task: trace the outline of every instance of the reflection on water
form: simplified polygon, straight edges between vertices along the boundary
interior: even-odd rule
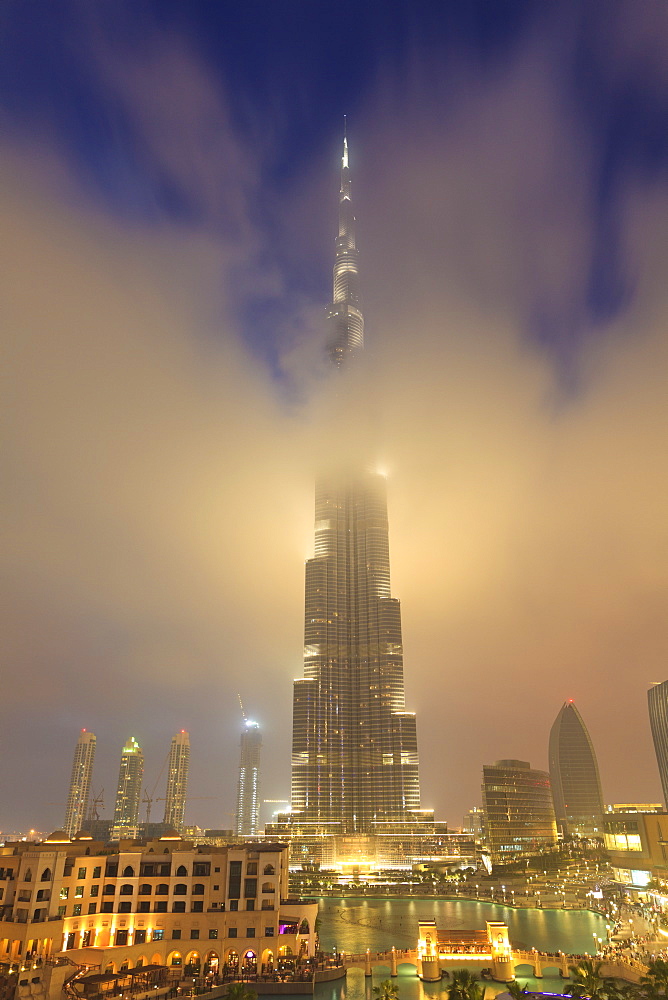
[[[486,919],[504,920],[509,926],[511,940],[515,945],[546,951],[576,953],[592,952],[593,934],[605,937],[605,919],[588,911],[516,909],[472,900],[423,898],[381,899],[350,897],[344,898],[320,897],[320,940],[322,949],[359,953],[369,948],[372,952],[383,951],[392,947],[413,948],[417,942],[417,918],[434,918],[440,928],[484,929]],[[389,967],[375,967],[372,979],[367,981],[361,969],[352,969],[344,980],[317,986],[315,1000],[373,1000],[372,986],[389,976]],[[435,983],[422,983],[416,976],[414,966],[400,964],[397,982],[400,1000],[447,1000],[448,979]],[[563,979],[546,975],[541,981],[518,974],[518,979],[530,988],[555,993],[562,992]],[[485,982],[487,998],[505,990],[503,984]],[[454,967],[466,967],[479,972],[479,964],[462,963]]]

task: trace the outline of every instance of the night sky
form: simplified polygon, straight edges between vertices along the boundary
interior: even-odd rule
[[[509,756],[546,768],[549,728],[566,698],[574,698],[597,749],[606,802],[659,801],[661,791],[647,722],[646,689],[666,677],[668,569],[667,463],[668,395],[668,5],[662,0],[379,2],[40,2],[5,0],[0,11],[0,197],[3,225],[2,301],[5,335],[2,754],[1,830],[62,825],[73,748],[81,726],[99,737],[93,786],[112,810],[121,745],[133,734],[146,750],[145,785],[152,792],[177,728],[192,733],[190,823],[230,827],[235,800],[241,698],[264,732],[263,799],[289,796],[292,679],[302,675],[303,563],[312,553],[313,476],[323,453],[368,456],[388,473],[393,594],[402,600],[407,708],[417,711],[424,804],[455,825],[480,799],[481,764]],[[369,348],[357,373],[335,387],[323,359],[324,308],[330,297],[343,114],[347,115]]]

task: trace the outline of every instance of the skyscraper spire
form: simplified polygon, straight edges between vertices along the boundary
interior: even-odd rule
[[[328,468],[316,482],[314,558],[307,560],[305,574],[304,676],[295,681],[293,695],[292,802],[291,825],[295,855],[323,860],[329,851],[345,859],[353,836],[358,851],[392,860],[405,856],[405,840],[434,831],[431,811],[421,810],[415,714],[405,711],[400,603],[391,594],[386,484],[382,475],[361,470],[353,460],[348,468]],[[327,312],[332,331],[328,343],[329,359],[339,368],[363,349],[363,328],[347,138],[344,130],[332,302]],[[327,837],[336,840],[336,846],[324,847]],[[328,453],[322,466],[331,465]]]
[[[335,262],[333,272],[333,299],[327,311],[327,317],[330,328],[328,340],[328,352],[330,360],[338,367],[342,366],[348,357],[363,349],[364,343],[364,324],[359,287],[358,251],[356,246],[355,221],[351,198],[351,186],[345,116],[339,200],[338,233],[335,243]]]

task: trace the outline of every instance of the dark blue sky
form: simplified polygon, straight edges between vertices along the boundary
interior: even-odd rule
[[[324,153],[330,155],[340,134],[342,114],[348,113],[354,141],[357,115],[365,109],[380,81],[389,81],[401,95],[416,63],[434,74],[437,91],[453,66],[463,67],[490,92],[527,47],[543,51],[545,74],[552,76],[565,122],[586,134],[591,145],[588,180],[591,245],[586,262],[587,280],[577,293],[565,287],[561,301],[544,302],[538,294],[525,317],[525,334],[552,354],[566,384],[576,377],[581,341],[601,333],[630,304],[634,288],[634,268],[625,251],[622,212],[628,186],[664,183],[668,169],[667,93],[643,59],[642,44],[627,60],[619,60],[614,50],[630,19],[639,33],[651,33],[655,5],[610,4],[603,0],[548,5],[524,0],[476,0],[448,3],[372,3],[308,4],[303,2],[247,3],[175,2],[97,4],[28,2],[3,4],[0,97],[7,125],[18,137],[42,136],[62,148],[85,188],[113,214],[156,224],[168,220],[197,228],[234,227],[234,219],[207,217],[207,207],[188,185],[168,174],[151,156],[133,118],[99,67],[100,48],[121,67],[129,59],[141,61],[155,46],[156,38],[177,39],[204,65],[225,96],[234,130],[255,157],[260,179],[253,196],[254,221],[267,233],[265,252],[283,275],[288,291],[323,299],[328,291],[321,260],[281,256],[281,220],[273,208]],[[281,311],[281,303],[245,290],[238,304],[248,339],[267,359],[275,360],[273,309]],[[457,105],[456,85],[443,99]],[[440,119],[433,126],[447,132],[447,120]],[[204,152],[209,137],[200,135]]]
[[[478,800],[480,764],[514,756],[544,766],[549,727],[566,697],[574,697],[599,749],[606,799],[651,801],[659,794],[646,721],[645,693],[666,663],[665,373],[668,198],[668,5],[660,0],[449,0],[437,3],[178,0],[103,3],[6,0],[0,7],[0,201],[8,259],[0,274],[9,341],[8,540],[3,552],[8,677],[2,702],[6,784],[0,824],[59,824],[75,731],[84,726],[99,735],[98,787],[116,785],[117,752],[132,732],[147,748],[147,785],[152,788],[173,731],[185,726],[193,733],[193,820],[224,827],[233,804],[239,719],[237,689],[265,732],[264,797],[279,798],[288,791],[291,680],[302,672],[303,559],[311,554],[313,465],[343,440],[354,452],[369,433],[377,460],[389,468],[393,590],[403,603],[408,708],[418,711],[425,802],[454,823]],[[330,297],[343,114],[348,118],[367,335],[364,393],[353,397],[343,433],[321,358],[324,308]],[[636,754],[628,754],[616,736],[632,731]]]

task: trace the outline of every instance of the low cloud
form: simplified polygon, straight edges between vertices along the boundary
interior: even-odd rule
[[[161,212],[119,220],[81,191],[56,152],[36,168],[33,150],[7,150],[0,165],[5,242],[13,251],[2,276],[10,351],[7,535],[4,549],[9,670],[4,685],[5,732],[9,734],[10,776],[4,802],[22,803],[0,823],[41,822],[54,827],[63,821],[56,805],[38,813],[38,803],[64,797],[75,730],[84,725],[98,734],[97,786],[114,787],[121,744],[131,732],[147,749],[147,787],[156,780],[175,728],[190,728],[194,768],[190,817],[211,825],[229,825],[237,767],[238,691],[265,731],[264,797],[278,798],[289,790],[291,678],[302,675],[303,562],[311,554],[312,480],[322,455],[345,455],[384,465],[389,474],[393,592],[402,599],[408,707],[418,709],[425,803],[457,823],[463,810],[477,803],[481,764],[508,755],[545,767],[549,726],[565,699],[573,696],[596,742],[606,798],[652,800],[659,794],[646,721],[645,691],[665,663],[665,192],[636,180],[619,197],[624,247],[632,264],[633,299],[604,330],[593,328],[585,306],[586,272],[592,257],[591,152],[532,48],[493,84],[463,86],[446,100],[437,87],[432,98],[443,110],[442,129],[419,79],[393,107],[381,82],[360,121],[354,196],[359,207],[369,351],[350,378],[329,378],[321,363],[320,303],[304,296],[280,318],[279,380],[242,336],[239,294],[283,288],[283,277],[262,261],[267,237],[254,212],[261,165],[233,130],[209,79],[167,45],[151,63],[103,66],[107,83],[129,108],[151,79],[158,81],[135,112],[148,177],[163,173],[195,208],[169,223]],[[322,178],[320,164],[302,177],[277,224],[313,248],[312,205],[326,188],[335,214],[335,177]],[[221,112],[220,146],[202,140],[193,116],[189,131],[176,141],[159,123],[169,123],[174,97],[164,77],[173,66],[185,97],[176,119],[202,108],[204,123]],[[546,342],[535,335],[536,301],[558,320]],[[213,164],[226,157],[224,196]]]

